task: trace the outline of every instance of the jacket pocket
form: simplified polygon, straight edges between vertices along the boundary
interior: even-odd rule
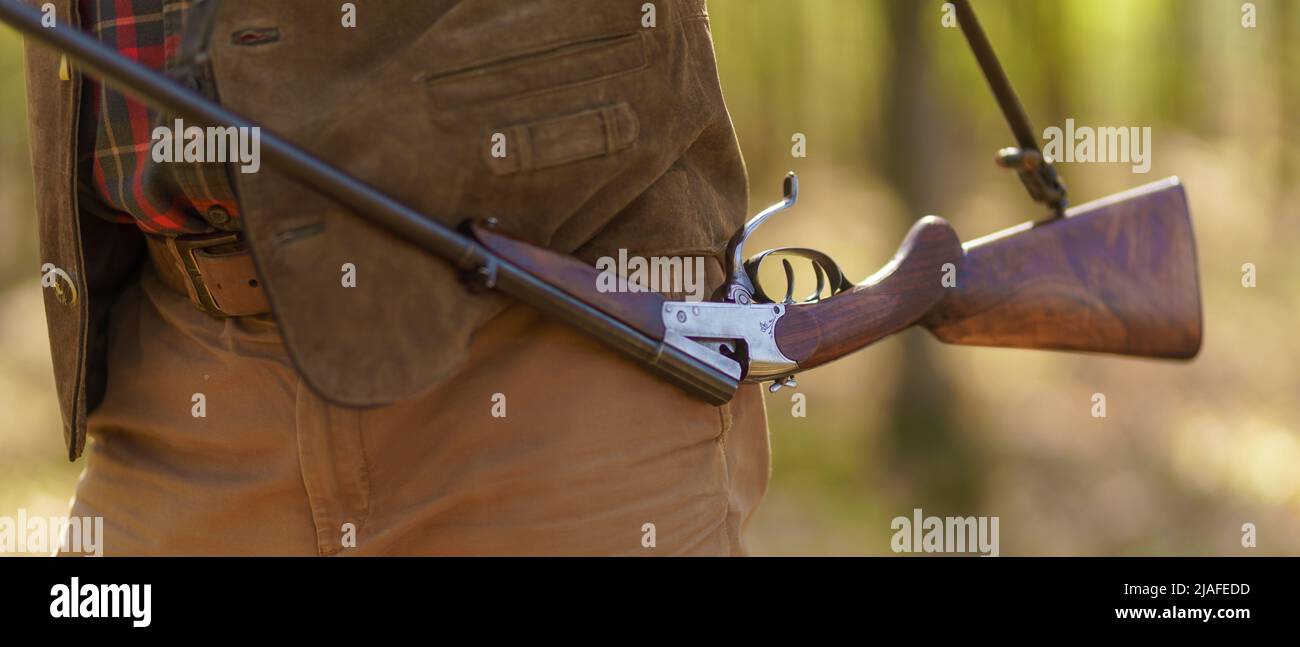
[[[443,110],[507,99],[525,97],[598,82],[646,68],[649,64],[644,32],[632,32],[623,34],[549,44],[520,52],[469,68],[427,74],[423,76],[435,105]]]
[[[639,134],[639,123],[633,109],[625,102],[568,115],[497,129],[491,129],[484,134],[484,161],[495,175],[506,175],[551,167],[586,159],[610,155],[630,147],[636,142]]]

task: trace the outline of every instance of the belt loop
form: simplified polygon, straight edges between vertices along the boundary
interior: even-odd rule
[[[196,288],[196,278],[190,270],[190,263],[187,263],[183,254],[176,244],[177,238],[173,236],[164,236],[165,247],[172,257],[177,267],[183,271],[186,279],[183,283],[190,299],[196,306],[205,302],[200,297]]]

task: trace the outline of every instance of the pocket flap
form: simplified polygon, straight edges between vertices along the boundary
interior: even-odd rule
[[[639,123],[635,113],[627,103],[620,103],[570,115],[493,130],[486,134],[483,150],[486,163],[494,174],[505,175],[550,167],[590,158],[605,156],[627,149],[636,142],[639,132]]]
[[[520,98],[596,82],[646,68],[648,61],[644,34],[638,32],[541,47],[539,51],[532,51],[465,70],[434,74],[425,78],[434,101],[440,108],[447,109],[500,100]]]

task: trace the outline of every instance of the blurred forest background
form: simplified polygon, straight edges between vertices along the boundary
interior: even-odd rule
[[[747,535],[754,554],[890,554],[890,520],[920,507],[928,515],[998,515],[1002,555],[1300,554],[1300,289],[1300,2],[1256,0],[1256,28],[1242,27],[1243,3],[1236,0],[979,0],[975,9],[1035,125],[1148,126],[1152,127],[1152,171],[1135,175],[1128,164],[1061,164],[1075,204],[1177,174],[1187,186],[1196,228],[1205,321],[1203,353],[1190,364],[1042,352],[945,346],[922,331],[910,331],[799,379],[808,415],[794,418],[790,390],[767,396],[775,467],[771,488]],[[912,222],[926,214],[942,215],[968,240],[1042,215],[1012,173],[994,167],[993,152],[1014,142],[958,28],[944,28],[940,0],[709,0],[723,86],[748,164],[753,212],[780,198],[780,178],[790,169],[801,176],[801,203],[760,230],[752,249],[797,244],[827,251],[857,281],[886,263]],[[64,515],[81,465],[65,462],[42,312],[27,140],[20,40],[0,26],[0,514]],[[1258,527],[1258,549],[1241,548],[1241,525]],[[807,158],[791,157],[791,136],[807,137]],[[1258,287],[1242,287],[1242,264],[1258,268]],[[1092,397],[1107,395],[1107,418],[1091,417]]]

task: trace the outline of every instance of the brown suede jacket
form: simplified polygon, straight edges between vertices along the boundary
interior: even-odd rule
[[[468,218],[495,217],[511,234],[590,261],[624,247],[631,254],[718,254],[746,214],[745,170],[719,85],[704,0],[656,0],[654,26],[643,26],[644,0],[355,0],[357,25],[344,28],[338,6],[307,0],[197,0],[219,4],[186,27],[187,39],[210,28],[210,77],[223,104],[441,222],[454,225]],[[289,351],[305,380],[326,399],[347,406],[375,406],[412,396],[456,372],[473,331],[502,308],[502,297],[467,292],[450,266],[387,234],[265,166],[257,174],[235,174],[249,244]],[[86,415],[100,402],[109,376],[105,360],[106,324],[114,299],[144,263],[140,232],[131,226],[111,224],[79,211],[75,189],[80,72],[74,64],[61,81],[61,54],[31,43],[27,53],[29,115],[42,260],[66,271],[44,293],[65,437],[73,460],[84,448]],[[503,160],[490,155],[493,133],[505,133],[516,149]],[[54,0],[59,22],[77,24],[74,0]],[[356,267],[356,288],[343,288],[340,277],[345,262]]]

